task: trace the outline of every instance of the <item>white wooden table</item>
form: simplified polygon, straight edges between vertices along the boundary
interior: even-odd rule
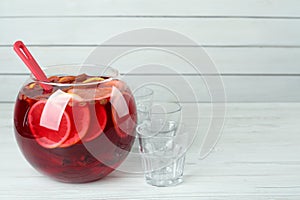
[[[199,155],[194,149],[190,151],[187,158],[184,180],[182,184],[174,187],[160,188],[147,185],[141,174],[134,174],[115,172],[100,181],[84,184],[67,184],[54,181],[36,172],[25,160],[18,149],[14,137],[12,122],[13,103],[1,103],[0,108],[0,128],[1,138],[0,142],[1,150],[0,158],[1,162],[0,169],[0,199],[111,199],[300,199],[300,107],[300,103],[233,103],[227,104],[228,110],[223,134],[218,144],[210,156],[203,160],[198,159]]]

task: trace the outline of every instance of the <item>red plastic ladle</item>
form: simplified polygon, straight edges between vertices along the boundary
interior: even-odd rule
[[[26,65],[38,81],[49,82],[47,78],[47,77],[38,64],[25,45],[22,41],[16,41],[14,44],[14,50],[17,54],[22,60]],[[46,91],[50,91],[54,88],[50,85],[44,84],[40,84],[42,88]]]

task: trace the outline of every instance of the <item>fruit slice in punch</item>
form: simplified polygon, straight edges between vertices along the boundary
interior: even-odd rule
[[[33,135],[36,139],[37,143],[46,148],[55,148],[62,144],[65,140],[69,137],[71,129],[71,121],[69,115],[65,112],[64,111],[59,125],[59,126],[58,130],[53,130],[40,125],[40,119],[44,108],[46,103],[46,101],[39,101],[33,105],[30,110],[28,114],[28,121],[30,129]]]
[[[107,98],[109,98],[111,94],[111,88],[107,88],[106,87],[102,88],[90,88],[86,89],[76,88],[68,90],[68,93],[71,94],[75,94],[81,97],[83,100],[88,101],[92,101],[99,100]]]
[[[81,101],[77,101],[74,97],[69,101],[73,101],[67,105],[65,111],[69,115],[71,123],[71,129],[70,133],[68,137],[60,146],[61,147],[68,147],[73,145],[77,143],[82,139],[84,138],[87,133],[90,123],[90,111],[87,103]]]
[[[127,135],[134,135],[134,130],[136,126],[137,117],[136,112],[135,103],[133,97],[127,93],[126,92],[122,93],[120,91],[116,90],[111,98],[112,108],[112,117],[114,125],[114,127],[118,135],[122,138],[127,137]]]
[[[89,126],[90,126],[87,133],[83,139],[84,143],[92,140],[100,135],[103,131],[106,125],[107,121],[107,116],[105,108],[103,104],[107,103],[108,99],[110,96],[111,92],[111,88],[97,88],[81,89],[76,88],[68,90],[68,93],[74,95],[79,96],[85,101],[89,104],[90,116],[90,122]]]
[[[99,103],[94,104],[90,105],[91,117],[90,127],[88,131],[88,132],[83,139],[84,142],[87,142],[92,140],[99,136],[104,131],[107,121],[107,116],[106,111],[104,106]]]

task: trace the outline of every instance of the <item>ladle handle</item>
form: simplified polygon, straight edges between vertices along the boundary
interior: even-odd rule
[[[22,41],[18,41],[14,43],[14,50],[17,54],[22,60],[30,70],[37,80],[45,82],[49,82],[46,76],[34,58],[26,47],[24,43]],[[41,85],[45,91],[51,91],[52,89],[52,85],[42,84]]]

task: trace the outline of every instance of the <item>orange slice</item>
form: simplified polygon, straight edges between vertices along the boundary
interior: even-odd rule
[[[42,100],[43,101],[39,101],[32,106],[28,114],[28,121],[30,129],[37,142],[37,143],[46,148],[55,148],[62,144],[65,140],[69,137],[71,129],[71,121],[69,115],[65,112],[63,113],[61,121],[59,127],[58,131],[52,130],[42,126],[40,126],[40,120],[46,101]]]
[[[122,99],[117,99],[117,101],[125,101],[125,102],[127,106],[127,114],[122,113],[122,116],[119,115],[118,110],[124,110],[124,108],[116,108],[112,105],[112,117],[114,125],[114,127],[119,137],[123,138],[128,136],[129,135],[134,136],[137,119],[136,108],[135,103],[133,98],[130,94],[125,92],[118,98],[124,98]]]
[[[87,133],[90,123],[90,111],[88,106],[86,103],[82,104],[82,102],[78,102],[77,103],[75,99],[72,99],[72,106],[68,105],[66,107],[65,112],[69,115],[71,123],[71,130],[69,135],[66,140],[61,143],[59,147],[68,147],[73,145],[79,142]]]
[[[83,142],[87,142],[92,140],[99,136],[104,131],[107,121],[107,116],[106,111],[104,106],[99,103],[90,105],[91,116],[91,120],[90,125],[88,132],[83,139]]]

